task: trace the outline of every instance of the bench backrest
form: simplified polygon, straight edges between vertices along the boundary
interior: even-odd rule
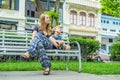
[[[19,54],[17,55],[24,53],[28,47],[29,47],[32,35],[32,33],[31,32],[19,31],[0,31],[0,54],[4,53],[8,54],[12,54],[11,55],[15,53],[17,54],[15,55]],[[63,32],[64,33],[61,33],[62,38],[65,42],[69,42],[69,40],[68,36],[69,38],[68,34]]]

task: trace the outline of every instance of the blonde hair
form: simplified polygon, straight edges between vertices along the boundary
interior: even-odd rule
[[[45,15],[46,15],[48,14],[44,14],[44,13],[40,15],[40,19],[41,25],[39,26],[39,30],[43,31],[44,35],[51,35],[51,31],[49,30],[51,30],[50,25],[50,23],[46,25],[45,20]]]
[[[52,34],[54,34],[56,29],[60,27],[61,26],[57,26],[53,28],[52,29]]]

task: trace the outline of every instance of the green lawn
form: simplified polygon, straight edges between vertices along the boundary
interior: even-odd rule
[[[83,62],[82,65],[82,71],[80,71],[84,73],[99,74],[120,74],[120,62],[103,63],[93,62]],[[39,62],[1,62],[0,65],[0,71],[37,71],[42,70],[44,69],[40,66]],[[52,70],[65,70],[65,68],[66,62],[62,61],[52,61]],[[73,71],[77,71],[78,69],[78,62],[73,61],[69,63],[69,70]]]

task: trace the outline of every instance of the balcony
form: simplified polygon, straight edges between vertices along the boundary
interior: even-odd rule
[[[19,11],[13,10],[4,9],[0,9],[0,17],[6,18],[10,18],[21,19],[23,18],[24,20],[24,16],[20,15]]]
[[[99,29],[95,27],[91,27],[81,26],[70,26],[69,29],[71,31],[81,32],[92,33],[98,34],[99,30]]]
[[[90,0],[66,0],[67,3],[76,4],[83,6],[96,8],[99,9],[100,7],[100,3],[96,1]]]

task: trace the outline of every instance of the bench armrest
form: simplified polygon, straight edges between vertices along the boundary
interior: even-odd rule
[[[80,44],[76,41],[72,41],[74,42],[68,42],[64,43],[70,45],[71,49],[75,49],[80,50]]]

